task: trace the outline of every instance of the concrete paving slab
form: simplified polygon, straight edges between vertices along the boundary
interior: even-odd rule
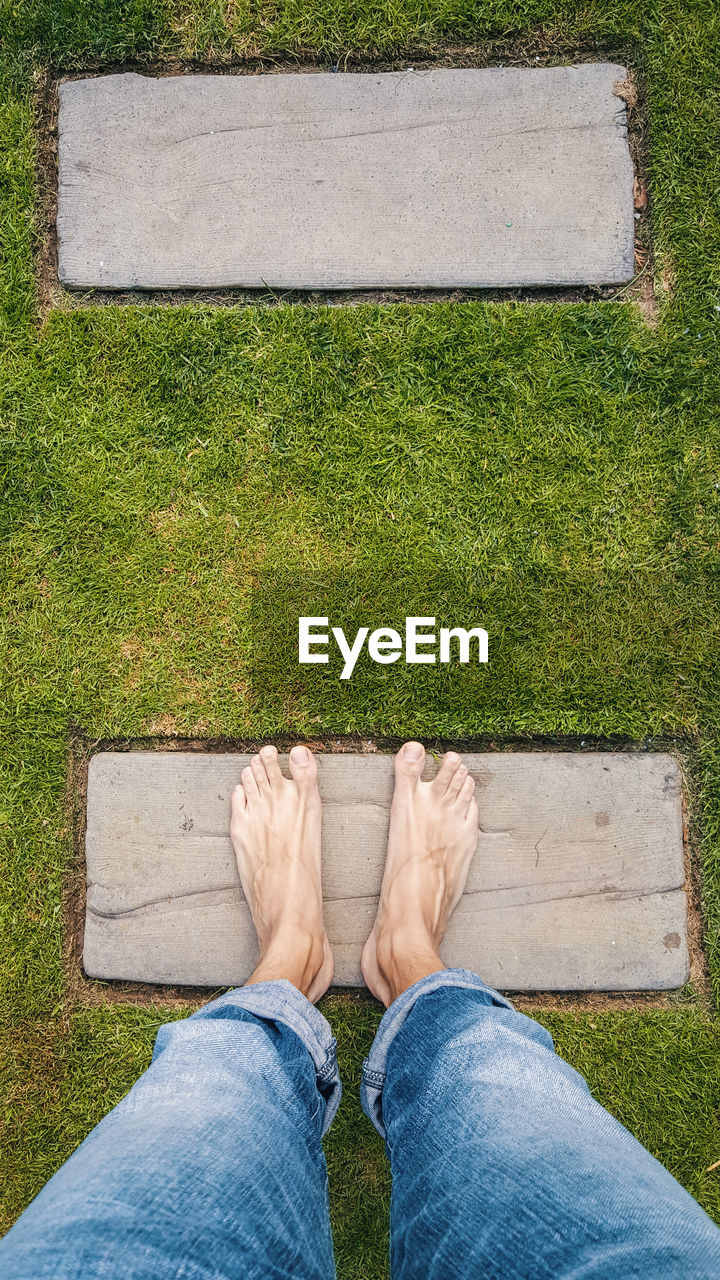
[[[479,845],[464,895],[451,922],[443,949],[445,963],[476,969],[490,984],[505,990],[659,990],[681,987],[689,975],[680,773],[676,760],[665,754],[489,753],[463,756],[476,782],[479,810]],[[88,880],[83,966],[90,977],[213,987],[243,983],[256,958],[255,933],[240,885],[229,836],[230,795],[248,755],[171,752],[98,753],[89,768],[86,850]],[[328,931],[336,955],[336,985],[361,986],[360,954],[374,917],[382,875],[393,783],[392,758],[383,755],[321,754],[318,758],[323,807],[324,888]],[[432,776],[437,764],[429,761],[425,776]]]
[[[602,63],[557,68],[411,71],[375,74],[340,73],[151,77],[128,73],[67,82],[59,87],[59,278],[73,288],[156,289],[233,286],[311,289],[575,285],[624,282],[632,278],[634,259],[633,170],[627,140],[625,103],[612,92],[627,70],[616,64]]]

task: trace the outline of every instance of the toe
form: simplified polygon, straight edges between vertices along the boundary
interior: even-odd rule
[[[465,780],[461,789],[459,797],[459,803],[464,806],[466,819],[473,822],[477,825],[478,819],[478,809],[475,794],[475,786],[474,779],[468,775]]]
[[[241,775],[242,783],[246,798],[246,802],[257,799],[259,795],[259,789],[252,769],[249,765],[242,769]]]
[[[260,754],[260,758],[265,770],[266,775],[271,787],[277,787],[283,784],[286,780],[283,776],[280,768],[277,749],[274,745],[268,744],[261,749]]]
[[[419,742],[411,741],[404,744],[395,757],[395,772],[397,781],[416,781],[422,772],[425,760],[425,749]]]
[[[312,753],[306,746],[299,744],[291,749],[289,756],[289,766],[291,774],[297,786],[301,789],[315,787],[317,778],[317,763]]]
[[[261,795],[266,795],[269,791],[269,782],[265,767],[259,755],[254,755],[251,760],[250,765],[258,790]]]
[[[466,766],[461,761],[449,781],[446,793],[446,798],[451,802],[455,802],[460,794],[463,787],[468,778],[468,771]]]
[[[462,764],[461,758],[457,752],[449,751],[444,755],[442,763],[437,775],[433,781],[432,786],[438,795],[444,795],[453,779],[458,769]]]
[[[242,784],[237,784],[233,790],[231,797],[231,823],[244,815],[247,805],[246,795],[245,790]]]

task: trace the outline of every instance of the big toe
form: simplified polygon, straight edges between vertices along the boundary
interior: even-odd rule
[[[419,742],[411,741],[404,744],[395,757],[395,772],[397,781],[414,781],[418,779],[422,772],[425,760],[425,749]]]
[[[302,790],[314,788],[317,783],[317,763],[311,751],[305,745],[294,745],[290,752],[288,760],[291,774],[297,786]]]

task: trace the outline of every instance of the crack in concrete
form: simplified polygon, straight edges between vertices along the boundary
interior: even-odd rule
[[[295,136],[294,141],[299,144],[413,132],[420,130],[475,123],[476,117],[453,117],[422,121],[415,124],[386,125],[373,129],[358,131],[345,131],[329,134],[316,134],[311,137]],[[269,130],[273,128],[285,128],[294,131],[299,127],[310,127],[317,122],[280,120],[261,124],[243,125],[203,131],[174,140],[154,150],[165,151],[187,142],[203,138],[229,134]],[[601,130],[605,127],[600,121],[571,125],[558,121],[557,123],[499,131],[475,135],[476,139],[482,141],[551,132],[568,133],[574,131]]]
[[[233,900],[245,901],[235,885],[224,885],[195,890],[185,894],[169,895],[147,901],[133,907],[111,911],[94,907],[89,900],[91,888],[88,889],[88,913],[99,919],[114,921],[137,915],[156,907],[164,907],[175,910],[192,909],[203,904],[193,900],[213,894],[232,895]],[[574,902],[579,900],[604,897],[611,901],[643,900],[667,896],[684,890],[682,885],[645,891],[631,889],[621,890],[608,886],[594,890],[530,898],[525,900],[507,902],[499,901],[494,909],[501,910],[542,906],[556,902]],[[459,907],[465,899],[487,896],[511,895],[515,893],[522,893],[525,887],[519,886],[500,889],[495,888],[466,891],[462,896]],[[324,903],[355,902],[378,903],[379,891],[374,894],[344,894],[334,897],[324,896]]]

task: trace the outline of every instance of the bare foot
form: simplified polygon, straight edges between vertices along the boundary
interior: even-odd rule
[[[292,782],[281,773],[276,747],[267,744],[242,772],[242,780],[232,794],[231,834],[243,890],[250,907],[258,936],[260,957],[248,984],[286,977],[314,1003],[327,990],[333,973],[333,960],[324,925],[321,882],[321,804],[317,783],[317,763],[305,746],[294,746],[288,756]]]
[[[362,954],[362,971],[368,988],[387,1006],[401,993],[425,975],[445,968],[437,951],[451,915],[462,894],[478,840],[478,813],[473,781],[457,753],[448,751],[433,782],[420,781],[426,752],[418,742],[405,743],[395,758],[396,784],[392,803],[387,857],[377,917]]]

